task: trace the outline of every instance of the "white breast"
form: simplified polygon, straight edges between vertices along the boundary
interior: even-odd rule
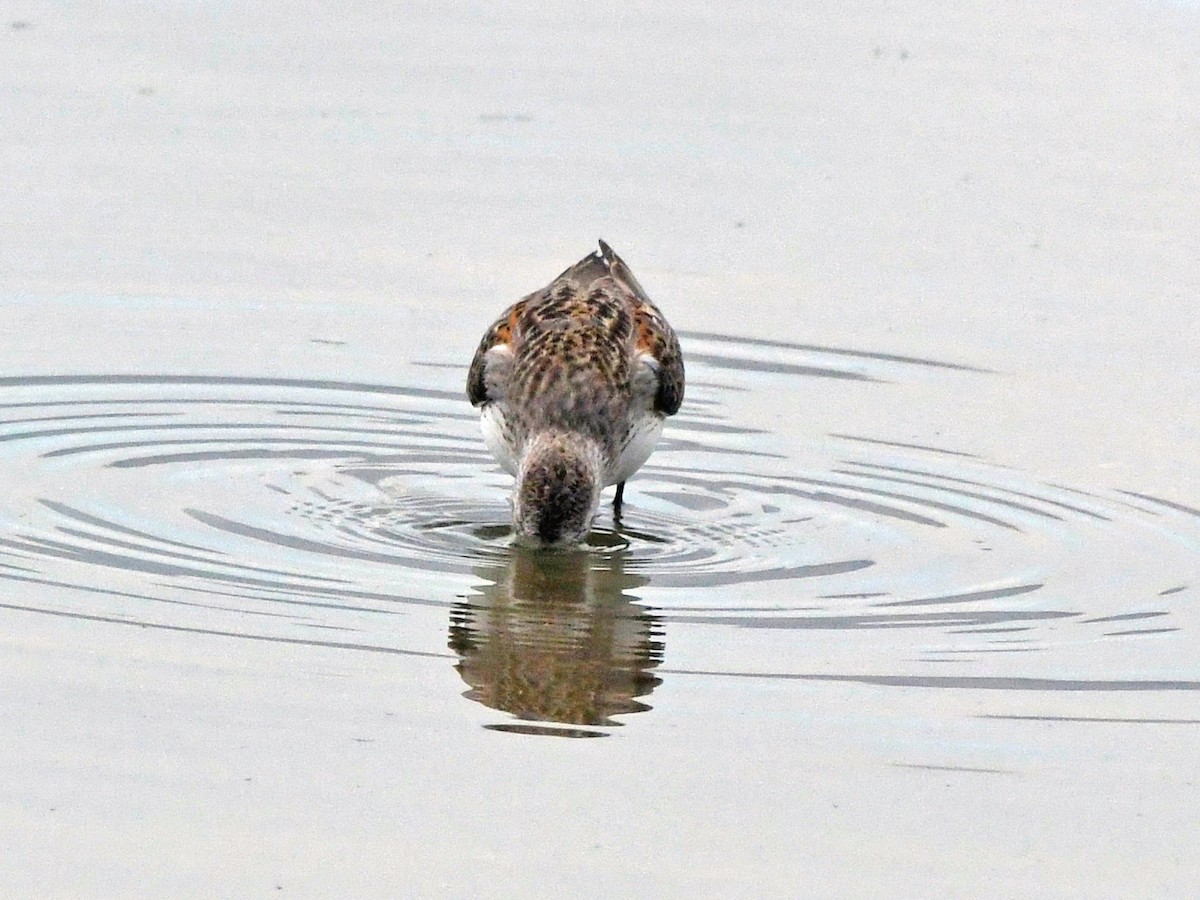
[[[616,484],[627,480],[644,464],[655,448],[663,430],[663,417],[648,411],[637,415],[632,420],[628,438],[620,452],[614,469],[608,477],[606,485]]]
[[[630,425],[628,437],[620,452],[607,484],[616,484],[627,480],[644,464],[655,448],[663,430],[664,417],[653,410],[654,399],[658,389],[660,366],[657,359],[647,352],[639,352],[636,357],[632,375],[630,413]]]
[[[515,439],[508,425],[506,404],[502,402],[495,402],[485,405],[481,412],[481,429],[486,446],[496,460],[504,470],[515,477],[518,473],[519,463],[516,454]]]

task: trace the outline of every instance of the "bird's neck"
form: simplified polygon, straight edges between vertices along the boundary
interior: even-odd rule
[[[603,486],[603,451],[596,440],[574,432],[552,431],[538,434],[527,444],[517,476],[514,499],[514,525],[518,541],[536,546],[569,546],[580,543],[586,537],[598,507],[600,492]]]

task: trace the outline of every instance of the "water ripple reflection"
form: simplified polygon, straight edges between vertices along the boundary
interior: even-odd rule
[[[509,714],[497,729],[581,736],[604,734],[618,716],[643,711],[660,677],[748,677],[856,682],[884,686],[1022,691],[1194,691],[1196,671],[1180,635],[1197,631],[1192,594],[1200,536],[1200,512],[1139,491],[1041,483],[963,451],[868,434],[813,435],[800,445],[738,399],[764,389],[799,397],[819,378],[822,390],[886,391],[909,378],[990,378],[973,367],[900,356],[695,333],[688,335],[690,396],[659,451],[631,484],[622,526],[603,515],[585,553],[548,557],[518,553],[508,542],[507,480],[490,461],[459,385],[461,366],[427,365],[422,386],[237,376],[83,374],[0,378],[0,451],[9,481],[1,504],[0,577],[13,588],[3,609],[204,634],[446,658],[456,664],[470,698]],[[664,664],[665,631],[687,651],[687,667]],[[1120,642],[1126,671],[1114,673],[1109,649]]]
[[[472,596],[456,605],[451,615],[450,645],[459,657],[458,672],[471,688],[464,696],[522,719],[521,731],[580,737],[604,733],[584,728],[565,729],[544,723],[566,723],[578,726],[617,725],[612,716],[643,711],[650,707],[636,699],[649,694],[661,681],[650,672],[663,659],[662,622],[627,592],[645,584],[645,579],[624,573],[620,555],[599,566],[589,551],[546,555],[515,548],[506,565],[485,565],[475,571],[484,582]]]

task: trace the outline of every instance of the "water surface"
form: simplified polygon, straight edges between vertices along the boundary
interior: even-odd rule
[[[0,451],[0,822],[4,888],[17,896],[594,897],[1191,896],[1198,871],[1200,474],[1195,423],[1199,86],[1194,12],[1172,4],[798,6],[762,14],[695,6],[497,6],[465,13],[413,6],[397,17],[365,3],[300,13],[290,4],[25,5],[0,28],[5,186],[0,192]],[[658,451],[630,483],[620,523],[605,509],[582,551],[548,557],[510,547],[506,478],[488,457],[463,392],[466,362],[496,312],[590,250],[601,235],[622,253],[683,337],[689,390]]]

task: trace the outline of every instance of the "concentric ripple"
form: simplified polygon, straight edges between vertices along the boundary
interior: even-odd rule
[[[743,397],[768,389],[785,398],[819,388],[880,391],[913,379],[992,377],[968,366],[883,354],[691,333],[684,336],[689,366],[689,399],[652,460],[630,483],[622,522],[604,512],[586,551],[559,580],[555,602],[592,612],[560,614],[561,640],[532,639],[539,665],[521,667],[520,616],[545,616],[546,570],[510,547],[507,496],[510,483],[485,453],[472,410],[460,391],[461,367],[429,363],[420,384],[397,385],[235,376],[66,375],[0,379],[0,445],[9,482],[1,505],[0,576],[15,587],[4,608],[231,636],[457,658],[474,697],[521,696],[519,717],[593,726],[646,706],[637,700],[656,684],[666,638],[696,630],[698,645],[715,650],[686,671],[790,677],[910,679],[913,684],[985,678],[1029,686],[1200,685],[1169,635],[1195,626],[1191,600],[1200,536],[1200,511],[1140,493],[1043,484],[965,453],[868,434],[809,435],[806,445],[745,413]],[[1110,641],[1159,642],[1128,678],[1097,677],[1094,646]],[[576,671],[583,652],[590,687],[570,696],[541,684],[559,712],[538,711],[533,672]],[[732,628],[718,650],[702,636],[717,625]],[[619,660],[618,690],[599,660]],[[843,634],[810,656],[817,634]]]

